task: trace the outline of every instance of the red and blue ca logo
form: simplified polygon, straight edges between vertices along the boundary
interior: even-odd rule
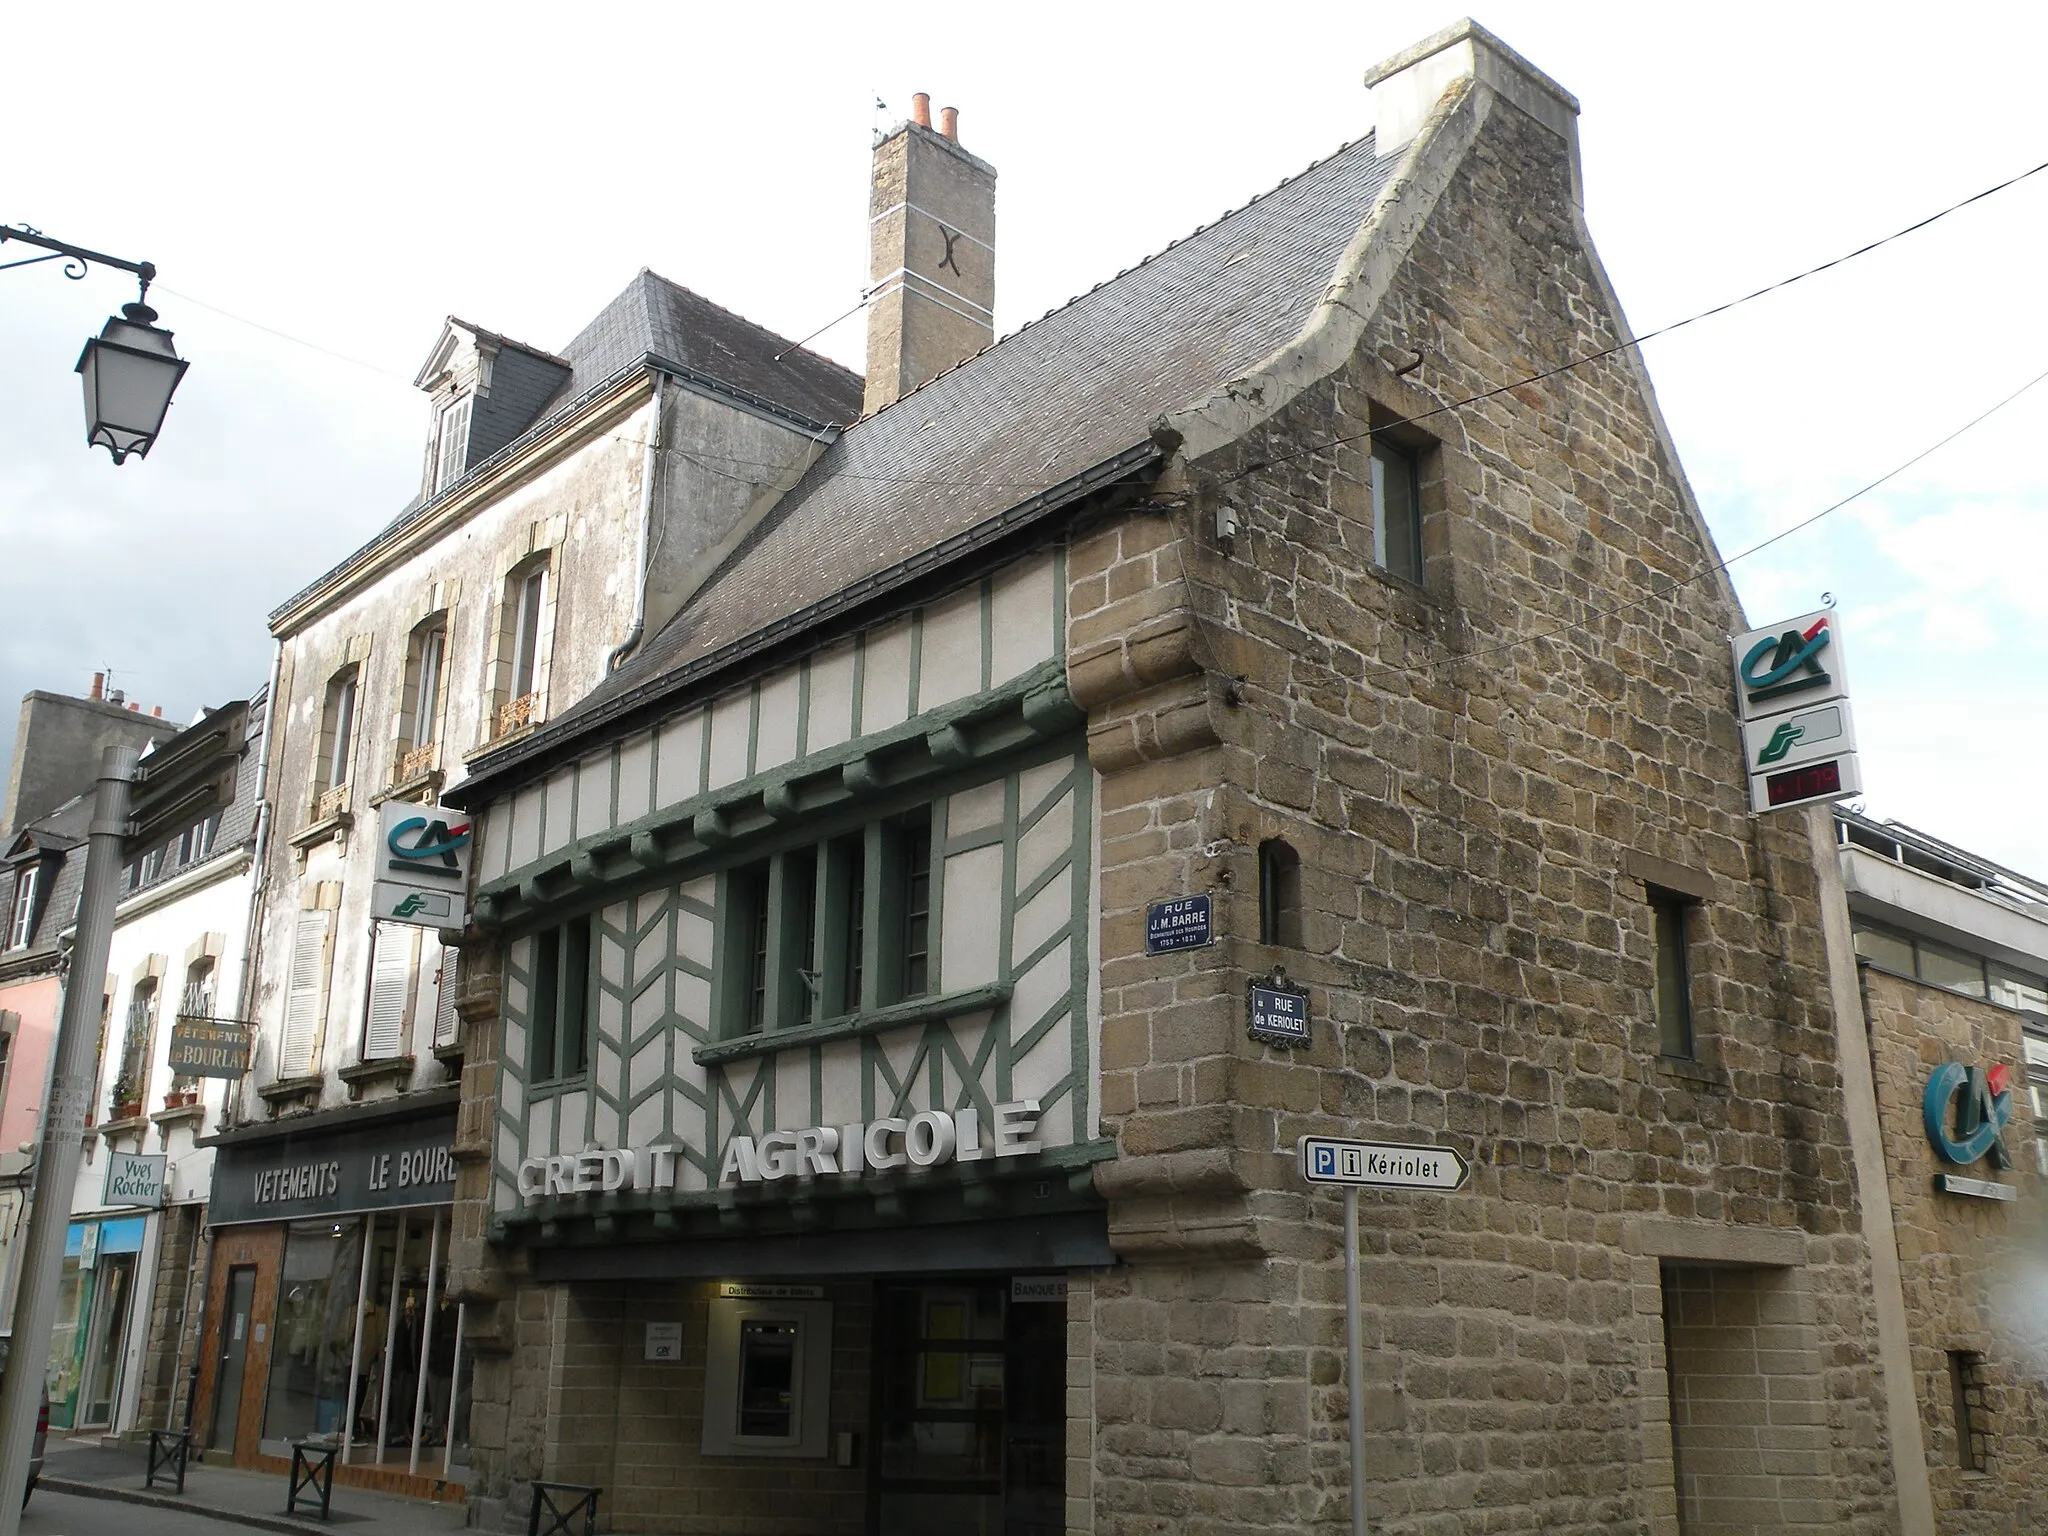
[[[1929,1079],[1923,1101],[1923,1116],[1927,1135],[1938,1154],[1950,1163],[1967,1166],[1989,1155],[1993,1168],[2008,1169],[2013,1163],[2001,1136],[2013,1109],[2009,1067],[2001,1062],[1988,1068],[1968,1067],[1950,1061],[1936,1070]]]

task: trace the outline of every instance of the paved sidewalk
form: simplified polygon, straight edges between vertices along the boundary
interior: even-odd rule
[[[67,1441],[53,1434],[48,1444],[39,1489],[177,1510],[262,1529],[290,1533],[345,1530],[349,1536],[434,1536],[463,1530],[465,1513],[462,1505],[431,1503],[335,1483],[328,1522],[320,1521],[315,1503],[301,1499],[297,1516],[285,1515],[288,1479],[282,1475],[193,1464],[188,1469],[182,1497],[160,1484],[156,1490],[144,1490],[147,1444],[104,1447],[94,1440]]]

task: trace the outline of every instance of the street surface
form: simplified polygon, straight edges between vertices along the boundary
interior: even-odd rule
[[[31,1496],[20,1523],[21,1536],[136,1536],[137,1531],[147,1531],[148,1536],[217,1536],[223,1532],[247,1532],[252,1528],[238,1523],[159,1508],[146,1508],[122,1501],[62,1494],[41,1488]]]

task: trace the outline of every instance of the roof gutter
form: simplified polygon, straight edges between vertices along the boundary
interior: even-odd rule
[[[634,566],[636,577],[633,615],[626,637],[608,655],[604,670],[607,675],[617,668],[641,640],[645,626],[651,520],[654,512],[654,492],[657,460],[664,428],[663,410],[667,375],[657,369],[654,375],[651,422],[643,460],[643,477]]]
[[[526,779],[561,757],[574,755],[578,741],[633,714],[647,710],[829,620],[900,589],[950,563],[996,543],[1082,499],[1160,461],[1168,452],[1157,439],[1148,438],[1083,472],[892,566],[857,580],[828,597],[781,618],[678,669],[623,692],[583,714],[571,714],[476,772],[442,796],[445,803],[469,810],[492,798],[506,781]]]

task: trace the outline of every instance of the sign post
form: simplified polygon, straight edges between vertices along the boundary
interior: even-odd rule
[[[1861,790],[1860,771],[1837,614],[1824,609],[1774,626],[1731,636],[1738,706],[1752,815],[1852,796]]]
[[[1296,1150],[1303,1178],[1313,1184],[1335,1184],[1344,1187],[1345,1272],[1348,1418],[1351,1485],[1351,1528],[1354,1536],[1367,1536],[1362,1378],[1363,1362],[1358,1217],[1358,1190],[1366,1188],[1454,1191],[1463,1185],[1470,1169],[1459,1154],[1448,1148],[1371,1143],[1303,1135]]]

